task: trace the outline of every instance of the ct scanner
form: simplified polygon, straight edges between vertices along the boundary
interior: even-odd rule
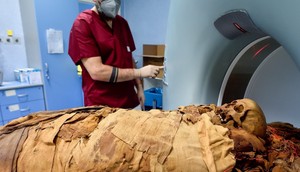
[[[300,127],[300,116],[298,108],[300,104],[300,62],[300,37],[297,32],[300,31],[300,22],[298,22],[300,1],[295,1],[267,0],[263,1],[257,0],[248,1],[232,0],[211,0],[207,1],[201,0],[171,0],[170,7],[166,41],[165,64],[165,72],[163,90],[163,109],[174,109],[181,105],[198,104],[223,104],[235,99],[246,97],[254,99],[260,105],[266,116],[268,122],[280,121],[290,123],[297,127]],[[240,9],[246,11],[253,22],[261,32],[252,34],[246,33],[231,39],[223,35],[214,24],[218,19],[232,11]]]

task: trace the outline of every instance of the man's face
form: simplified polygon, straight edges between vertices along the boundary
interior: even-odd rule
[[[97,9],[100,14],[104,14],[107,17],[112,19],[115,18],[118,13],[120,7],[121,1],[119,0],[96,0],[95,4]]]

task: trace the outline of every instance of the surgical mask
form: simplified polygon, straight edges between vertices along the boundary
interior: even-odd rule
[[[106,17],[113,18],[115,18],[118,13],[120,7],[121,1],[122,0],[103,0],[101,3],[101,5],[97,0],[96,6],[99,13],[103,13]]]

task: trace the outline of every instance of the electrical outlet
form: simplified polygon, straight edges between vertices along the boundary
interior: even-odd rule
[[[5,37],[4,40],[5,38],[4,42],[8,44],[11,44],[12,42],[12,38],[10,37]]]
[[[15,44],[21,44],[21,38],[19,37],[12,37],[12,43]]]

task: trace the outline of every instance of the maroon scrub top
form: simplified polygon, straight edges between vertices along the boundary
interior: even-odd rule
[[[128,24],[125,19],[118,15],[116,17],[113,21],[113,25],[112,30],[107,24],[97,13],[91,10],[86,10],[79,14],[73,25],[70,33],[69,46],[69,54],[75,64],[82,66],[82,87],[84,94],[84,102],[85,106],[98,105],[106,105],[111,107],[130,108],[136,107],[139,103],[138,97],[134,87],[135,83],[135,80],[113,83],[98,81],[92,79],[86,69],[81,63],[81,59],[90,57],[101,56],[103,64],[121,68],[133,68],[133,64],[132,53],[135,49],[134,41]]]

